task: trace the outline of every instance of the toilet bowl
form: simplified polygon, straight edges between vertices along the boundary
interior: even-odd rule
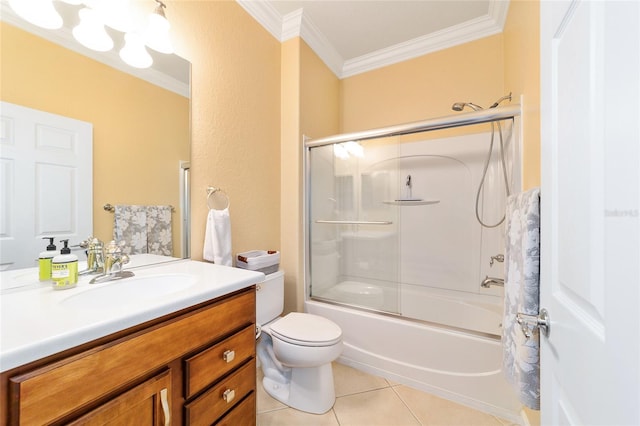
[[[266,276],[265,281],[258,286],[256,302],[257,310],[257,319],[260,329],[257,349],[259,362],[264,374],[263,387],[267,393],[282,403],[299,410],[316,414],[321,414],[330,410],[335,401],[335,393],[331,363],[340,356],[342,349],[342,332],[339,326],[327,319],[316,315],[295,312],[279,317],[283,309],[284,281],[284,273],[280,271]]]

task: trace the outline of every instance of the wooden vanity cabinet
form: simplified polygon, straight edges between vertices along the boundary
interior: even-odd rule
[[[129,329],[54,356],[2,373],[2,424],[21,425],[59,424],[100,425],[108,423],[137,425],[226,424],[255,425],[255,396],[256,387],[255,344],[255,286],[246,289]]]

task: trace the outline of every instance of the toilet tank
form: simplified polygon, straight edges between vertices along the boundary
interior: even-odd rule
[[[284,304],[284,271],[276,271],[278,272],[266,275],[264,281],[257,286],[256,297],[256,320],[258,325],[263,325],[276,318],[283,312]]]

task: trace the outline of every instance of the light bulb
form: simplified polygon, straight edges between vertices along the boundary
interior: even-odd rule
[[[127,33],[125,36],[125,46],[120,50],[119,55],[124,62],[136,68],[147,68],[151,66],[153,62],[153,59],[147,51],[145,47],[143,38],[139,35],[134,33]]]
[[[173,48],[169,36],[170,24],[166,18],[163,9],[164,5],[159,3],[154,12],[149,15],[147,30],[145,36],[145,42],[147,46],[158,52],[168,54],[173,53]]]
[[[114,44],[112,39],[106,32],[102,21],[96,10],[85,7],[79,11],[80,22],[72,31],[74,38],[84,46],[93,50],[100,51],[108,51],[112,49]]]
[[[62,18],[54,7],[51,0],[9,0],[9,5],[17,15],[29,22],[37,26],[48,29],[60,29],[64,23]]]

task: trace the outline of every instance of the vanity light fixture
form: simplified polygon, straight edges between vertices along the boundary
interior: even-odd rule
[[[164,10],[166,6],[161,0],[155,0],[156,4],[154,12],[149,15],[147,31],[146,30],[145,39],[146,45],[156,51],[167,54],[173,53],[173,47],[170,40],[169,34],[170,24],[165,15]]]
[[[53,5],[52,0],[9,0],[9,4],[13,11],[19,16],[34,25],[47,29],[60,29],[64,23],[62,18]]]
[[[120,58],[129,65],[138,68],[147,68],[153,64],[153,59],[146,47],[148,47],[159,53],[169,54],[173,53],[173,47],[169,36],[170,24],[165,15],[166,4],[159,0],[154,0],[156,4],[153,12],[149,16],[146,31],[134,28],[135,24],[131,10],[131,0],[55,0],[72,5],[78,12],[79,22],[71,31],[74,38],[85,47],[95,51],[104,52],[112,50],[115,43],[111,36],[120,41],[119,35],[114,33],[112,29],[124,34],[124,45],[119,52]],[[31,24],[48,29],[59,29],[64,25],[63,19],[54,6],[54,0],[1,0],[7,1],[14,13]],[[110,28],[109,33],[105,26]]]
[[[111,50],[114,44],[112,39],[105,30],[103,21],[97,10],[85,7],[79,11],[80,22],[77,26],[73,28],[72,33],[75,39],[84,46],[90,49],[103,52]]]
[[[109,27],[124,33],[130,32],[133,26],[129,6],[129,0],[110,0],[108,1],[102,1],[98,8],[102,16],[104,24]]]
[[[151,66],[153,62],[152,58],[145,48],[144,39],[139,34],[133,33],[127,33],[125,36],[125,46],[120,50],[119,54],[122,60],[131,66],[138,68],[147,68]]]

